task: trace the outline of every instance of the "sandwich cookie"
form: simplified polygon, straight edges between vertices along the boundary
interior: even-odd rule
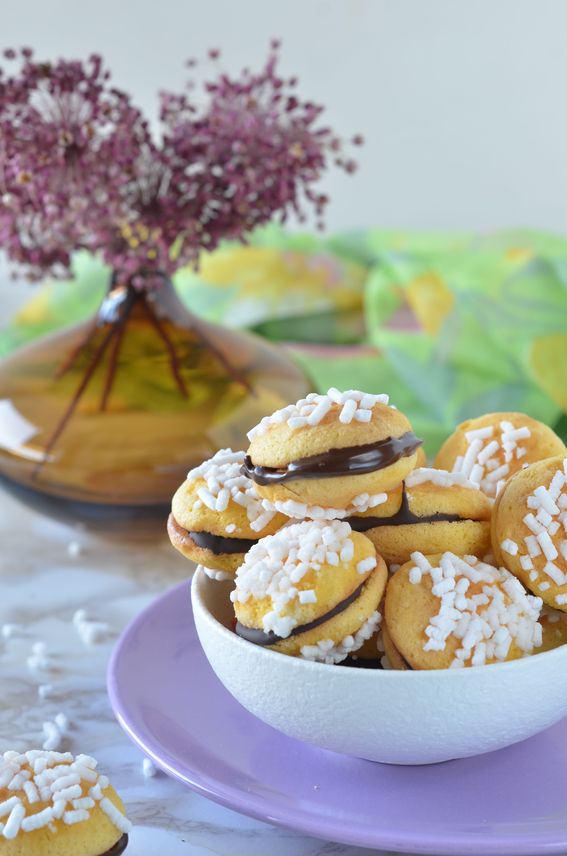
[[[402,564],[408,561],[412,553],[418,550],[427,554],[449,551],[459,554],[485,555],[490,548],[490,523],[492,507],[491,500],[461,474],[429,468],[421,468],[415,470],[407,476],[404,483],[388,493],[387,501],[372,510],[349,517],[348,521],[354,530],[364,532],[373,542],[388,564]]]
[[[515,412],[488,413],[462,423],[445,442],[435,458],[435,467],[462,473],[472,482],[490,497],[495,497],[508,479],[526,465],[549,457],[567,453],[567,449],[559,437],[546,425],[524,414]]]
[[[494,507],[492,525],[492,544],[497,560],[503,564],[530,590],[541,597],[550,607],[567,612],[567,457],[557,456],[533,464],[513,476],[500,494]]]
[[[342,521],[308,521],[288,526],[275,535],[264,538],[250,550],[235,576],[235,588],[230,595],[236,615],[235,633],[243,639],[285,654],[326,663],[339,663],[360,649],[364,643],[374,635],[381,621],[380,605],[387,579],[387,570],[383,559],[377,555],[372,542],[362,534],[353,532],[348,524]]]
[[[8,750],[0,759],[0,850],[3,856],[118,856],[126,850],[131,823],[126,818],[123,804],[107,778],[98,772],[96,760],[89,756],[41,750],[31,750],[23,753]]]
[[[188,474],[187,479],[177,490],[172,500],[172,510],[168,522],[168,532],[172,545],[187,558],[203,566],[208,575],[216,579],[232,578],[247,552],[263,536],[272,534],[289,521],[284,515],[264,509],[253,483],[240,472],[245,456],[244,452],[234,452],[230,449],[223,449]]]
[[[478,666],[521,657],[532,653],[542,645],[542,627],[539,621],[543,600],[527,593],[521,583],[505,569],[491,566],[472,556],[460,557],[450,552],[427,557],[417,551],[389,580],[385,603],[385,623],[394,646],[413,669],[439,669]]]
[[[372,395],[353,390],[342,392],[331,388],[326,395],[313,394],[263,419],[249,434],[250,444],[242,472],[255,483],[258,493],[276,509],[289,515],[323,519],[343,517],[356,510],[363,512],[385,501],[385,493],[400,483],[415,467],[421,441],[414,434],[408,419],[399,411],[389,405],[387,395]]]

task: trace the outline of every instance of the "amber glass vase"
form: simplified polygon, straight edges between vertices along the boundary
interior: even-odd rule
[[[182,304],[169,280],[160,288],[147,292],[114,282],[95,319],[70,328],[18,350],[0,363],[0,481],[22,498],[54,514],[69,513],[78,518],[103,520],[165,514],[173,493],[190,468],[223,447],[246,448],[246,431],[265,415],[307,393],[308,381],[282,350],[254,336],[212,325],[196,318]]]

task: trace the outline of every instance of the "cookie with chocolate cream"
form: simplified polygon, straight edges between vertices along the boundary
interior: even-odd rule
[[[539,621],[542,605],[541,599],[528,594],[519,581],[505,569],[492,566],[472,556],[460,556],[447,552],[441,555],[427,556],[417,552],[389,580],[385,601],[385,625],[395,647],[412,669],[437,669],[470,667],[518,658],[535,652],[542,646],[542,627]]]
[[[263,535],[272,534],[289,521],[284,515],[264,509],[252,482],[240,472],[245,457],[244,452],[234,452],[229,449],[223,449],[189,473],[187,479],[177,490],[172,500],[172,510],[168,522],[168,532],[172,545],[187,558],[204,566],[212,577],[220,579],[232,576],[248,551]]]
[[[247,555],[235,578],[235,588],[231,593],[236,619],[235,633],[250,642],[290,655],[327,663],[339,663],[357,651],[375,632],[381,621],[379,606],[386,585],[387,571],[383,559],[377,555],[373,543],[362,534],[353,532],[348,524],[342,521],[309,521],[289,526],[275,535],[264,538]]]
[[[364,532],[373,542],[388,564],[402,564],[408,561],[412,553],[417,550],[426,553],[437,553],[449,551],[461,554],[485,555],[490,548],[490,523],[492,508],[490,499],[461,475],[430,468],[419,468],[409,474],[404,483],[388,493],[386,501],[375,508],[349,517],[348,521],[353,529]]]
[[[381,630],[385,661],[383,664],[384,668],[392,670],[400,670],[404,671],[411,670],[411,668],[407,662],[402,656],[395,646],[389,633],[385,622],[384,622]]]
[[[497,559],[530,590],[552,608],[567,612],[567,458],[561,455],[537,462],[518,472],[509,480],[499,495],[494,508],[492,524],[492,546]]]
[[[353,510],[363,511],[383,502],[385,492],[395,487],[415,468],[421,441],[414,435],[410,423],[403,413],[388,404],[388,396],[372,395],[352,390],[344,392],[332,389],[325,395],[314,394],[265,418],[249,434],[250,443],[243,471],[255,483],[258,493],[277,509],[291,516],[318,519],[344,516]]]
[[[516,472],[526,465],[549,457],[567,453],[565,445],[550,427],[525,414],[516,412],[496,412],[462,422],[445,442],[435,458],[435,467],[461,473],[491,497],[495,497],[506,481]]]
[[[122,801],[106,777],[98,772],[96,761],[90,756],[40,750],[31,750],[24,753],[6,752],[0,758],[0,850],[3,856],[118,856],[126,850],[131,823],[126,818]]]

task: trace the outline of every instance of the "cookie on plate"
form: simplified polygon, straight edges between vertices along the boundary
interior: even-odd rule
[[[246,553],[263,536],[272,534],[289,521],[284,515],[264,509],[252,482],[240,472],[245,456],[244,452],[234,452],[230,449],[223,449],[188,474],[187,479],[177,490],[172,500],[172,510],[168,522],[168,532],[172,545],[187,558],[202,565],[209,576],[218,579],[232,578],[236,569],[242,562]]]
[[[495,497],[508,478],[525,465],[548,457],[567,453],[567,449],[559,437],[546,425],[522,413],[512,412],[496,412],[463,422],[445,442],[439,451],[434,462],[436,467],[462,473],[490,497]]]
[[[384,493],[399,484],[416,466],[417,451],[422,442],[413,433],[410,422],[401,412],[388,404],[388,396],[367,394],[353,390],[342,392],[331,388],[326,395],[312,394],[262,420],[248,435],[250,443],[243,472],[255,482],[258,492],[276,509],[293,517],[309,517],[316,519],[344,517],[354,510],[363,511],[385,501]]]
[[[353,532],[348,524],[342,521],[309,521],[288,526],[275,535],[264,538],[250,550],[235,576],[235,588],[230,595],[237,619],[235,631],[241,638],[286,654],[327,663],[338,663],[354,653],[374,634],[381,620],[379,608],[387,580],[387,571],[383,559],[377,555],[372,542],[362,534]]]
[[[408,475],[404,484],[389,492],[387,501],[372,510],[349,517],[348,521],[354,530],[364,532],[373,542],[388,564],[402,564],[409,561],[411,554],[416,551],[433,554],[448,551],[463,555],[468,554],[484,556],[490,548],[490,524],[492,505],[488,497],[478,489],[461,474],[451,474],[446,471],[429,468],[418,468]]]
[[[6,751],[0,760],[0,849],[3,856],[114,856],[118,856],[126,850],[131,825],[125,815],[123,804],[106,777],[98,772],[96,761],[89,756],[40,750],[31,750],[24,753]]]
[[[498,561],[505,565],[528,589],[537,594],[551,607],[567,612],[567,457],[558,456],[537,462],[518,472],[508,481],[498,498],[493,511],[492,532],[493,550]]]
[[[489,565],[472,556],[460,557],[447,551],[443,555],[427,556],[417,552],[389,580],[385,602],[385,624],[394,646],[413,669],[438,669],[477,666],[520,657],[533,652],[542,646],[542,627],[539,621],[542,599],[529,595],[519,581],[505,569]]]

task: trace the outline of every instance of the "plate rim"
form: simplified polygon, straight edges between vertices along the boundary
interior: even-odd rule
[[[114,645],[107,668],[107,691],[111,707],[118,723],[132,742],[164,772],[206,798],[236,812],[268,824],[285,828],[319,839],[352,846],[404,853],[429,854],[433,856],[516,856],[544,856],[548,854],[567,855],[567,820],[563,840],[532,841],[533,836],[517,833],[513,836],[495,838],[484,833],[448,835],[441,840],[430,833],[406,832],[402,834],[380,829],[375,836],[348,834],[352,826],[325,818],[325,835],[323,839],[320,823],[304,812],[298,814],[288,810],[285,818],[279,816],[266,798],[243,791],[193,768],[190,775],[178,770],[167,748],[159,741],[164,753],[159,757],[123,714],[128,706],[121,695],[118,678],[119,665],[123,652],[132,636],[157,612],[162,604],[186,590],[189,619],[194,628],[194,619],[190,596],[191,578],[165,590],[156,597],[127,624]],[[261,721],[240,705],[253,723]]]

